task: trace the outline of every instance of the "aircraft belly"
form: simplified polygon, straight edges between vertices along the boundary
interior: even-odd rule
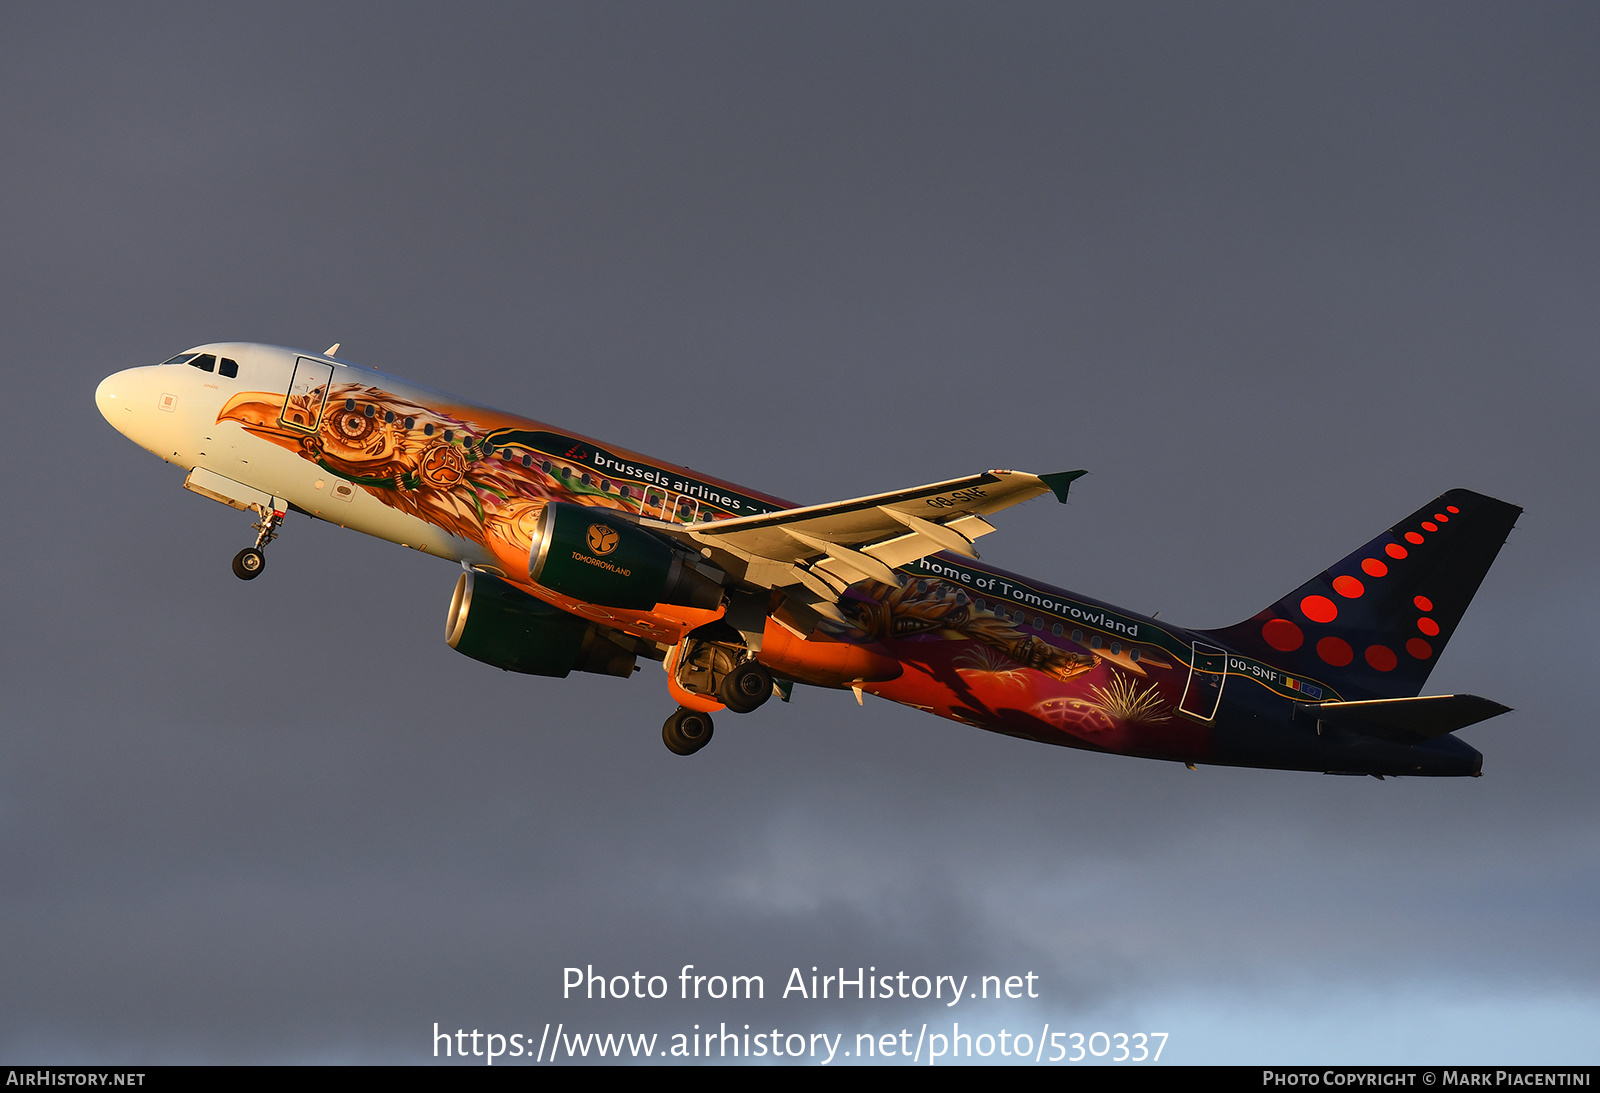
[[[1066,747],[1188,762],[1212,761],[1211,727],[1177,713],[1183,679],[1169,681],[1129,675],[1107,660],[1065,677],[1022,665],[982,642],[952,636],[940,638],[884,642],[883,651],[899,659],[906,669],[898,679],[863,685],[864,691],[983,729]]]

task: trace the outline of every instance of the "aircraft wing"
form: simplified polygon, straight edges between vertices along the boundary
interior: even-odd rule
[[[803,587],[824,603],[834,604],[848,586],[869,579],[895,584],[894,568],[944,549],[975,558],[972,541],[995,528],[983,517],[1049,492],[1064,503],[1071,483],[1086,472],[1082,470],[1040,475],[1004,470],[994,470],[963,478],[878,495],[696,525],[645,524],[694,543],[711,560],[746,585],[761,589]]]

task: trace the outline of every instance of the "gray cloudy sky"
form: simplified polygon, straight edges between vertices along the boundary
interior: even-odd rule
[[[0,1055],[13,1062],[429,1061],[432,1029],[688,1032],[695,1023],[835,1034],[913,1029],[1166,1031],[1170,1062],[1595,1061],[1600,1002],[1596,685],[1600,302],[1600,9],[1580,4],[924,5],[10,5],[0,12],[0,326],[6,334],[4,726],[0,752]],[[343,356],[793,499],[812,503],[993,468],[1090,469],[1067,508],[1039,501],[1009,513],[983,551],[995,563],[1180,623],[1215,627],[1245,617],[1444,489],[1465,485],[1528,509],[1429,686],[1487,695],[1517,711],[1463,734],[1487,756],[1482,780],[1389,781],[1181,766],[1048,749],[829,691],[720,721],[716,743],[690,761],[665,752],[658,726],[673,706],[653,666],[631,680],[515,678],[455,655],[440,638],[454,572],[434,559],[295,517],[252,585],[229,574],[249,518],[178,488],[182,476],[109,429],[91,399],[101,376],[215,338],[343,348]],[[1039,975],[1038,999],[960,1006],[777,999],[790,968]],[[562,1001],[563,967],[675,975],[688,962],[706,973],[765,975],[763,1003]]]

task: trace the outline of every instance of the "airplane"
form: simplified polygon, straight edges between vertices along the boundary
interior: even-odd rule
[[[750,713],[801,684],[877,696],[982,729],[1059,746],[1185,763],[1377,776],[1480,776],[1483,756],[1454,733],[1509,709],[1477,695],[1420,693],[1522,509],[1462,488],[1444,493],[1263,610],[1221,630],[1186,629],[987,565],[972,546],[1005,508],[1047,494],[1064,503],[1081,470],[1036,475],[1007,469],[826,504],[803,506],[399,379],[327,353],[232,342],[200,345],[162,363],[119,371],[98,384],[96,404],[113,428],[186,473],[185,488],[254,516],[255,541],[232,560],[238,578],[256,580],[289,512],[306,514],[460,564],[446,617],[446,641],[455,651],[506,671],[561,678],[575,671],[629,678],[642,660],[661,662],[675,710],[663,723],[663,743],[678,756],[694,754],[712,739],[714,712]]]

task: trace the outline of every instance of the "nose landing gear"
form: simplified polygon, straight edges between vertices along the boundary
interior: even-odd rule
[[[232,562],[232,568],[235,575],[242,580],[251,580],[258,576],[263,571],[265,564],[264,552],[255,548],[245,548],[236,554]]]
[[[261,517],[253,526],[258,532],[255,546],[241,550],[232,561],[233,572],[240,580],[254,580],[265,568],[264,547],[275,539],[285,516],[286,511],[259,506],[255,509]]]

